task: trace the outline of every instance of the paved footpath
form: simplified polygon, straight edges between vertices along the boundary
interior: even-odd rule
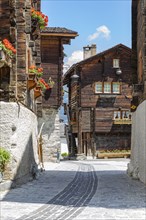
[[[45,163],[45,171],[41,173],[38,179],[23,185],[21,187],[7,191],[1,193],[1,199],[2,199],[0,208],[1,212],[1,220],[68,220],[84,220],[92,219],[105,220],[146,220],[146,186],[141,182],[134,180],[127,176],[126,172],[128,159],[117,159],[113,160],[97,160],[75,161],[62,161],[59,163]]]

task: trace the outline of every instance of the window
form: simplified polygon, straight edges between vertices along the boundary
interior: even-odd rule
[[[96,82],[95,85],[95,93],[99,93],[110,94],[120,94],[121,92],[121,87],[119,82]]]
[[[113,93],[115,94],[116,93],[117,94],[118,93],[119,95],[120,91],[120,83],[113,82],[112,85]]]
[[[115,68],[119,68],[120,67],[119,64],[119,59],[113,59],[113,67]]]
[[[107,82],[104,82],[104,93],[111,93],[111,83]]]
[[[98,82],[97,84],[96,82],[95,88],[95,92],[98,93],[102,93],[102,82]]]

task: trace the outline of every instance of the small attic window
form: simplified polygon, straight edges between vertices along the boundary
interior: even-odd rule
[[[119,68],[120,67],[119,64],[119,59],[113,59],[113,68]]]

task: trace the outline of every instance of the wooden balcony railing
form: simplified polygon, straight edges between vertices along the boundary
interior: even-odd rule
[[[132,120],[128,118],[123,118],[125,119],[114,119],[113,122],[115,124],[132,124]]]

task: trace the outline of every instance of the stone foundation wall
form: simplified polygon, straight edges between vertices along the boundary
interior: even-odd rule
[[[43,108],[42,111],[42,117],[38,118],[39,126],[39,132],[41,127],[41,126],[44,122],[43,130],[42,128],[43,147],[43,160],[44,162],[49,161],[56,161],[57,154],[57,150],[59,150],[60,153],[61,147],[60,130],[59,113],[58,109],[50,108],[49,109]]]
[[[143,101],[138,107],[136,111],[136,112],[133,113],[132,120],[132,129],[131,148],[131,160],[128,166],[128,174],[134,178],[137,179],[139,179],[146,184],[146,101]]]
[[[11,154],[11,160],[7,168],[7,170],[4,176],[4,179],[8,179],[14,181],[14,183],[23,183],[28,181],[32,176],[32,172],[34,168],[37,169],[38,160],[37,149],[37,118],[35,114],[20,103],[12,102],[10,103],[0,102],[0,146],[8,150]]]

